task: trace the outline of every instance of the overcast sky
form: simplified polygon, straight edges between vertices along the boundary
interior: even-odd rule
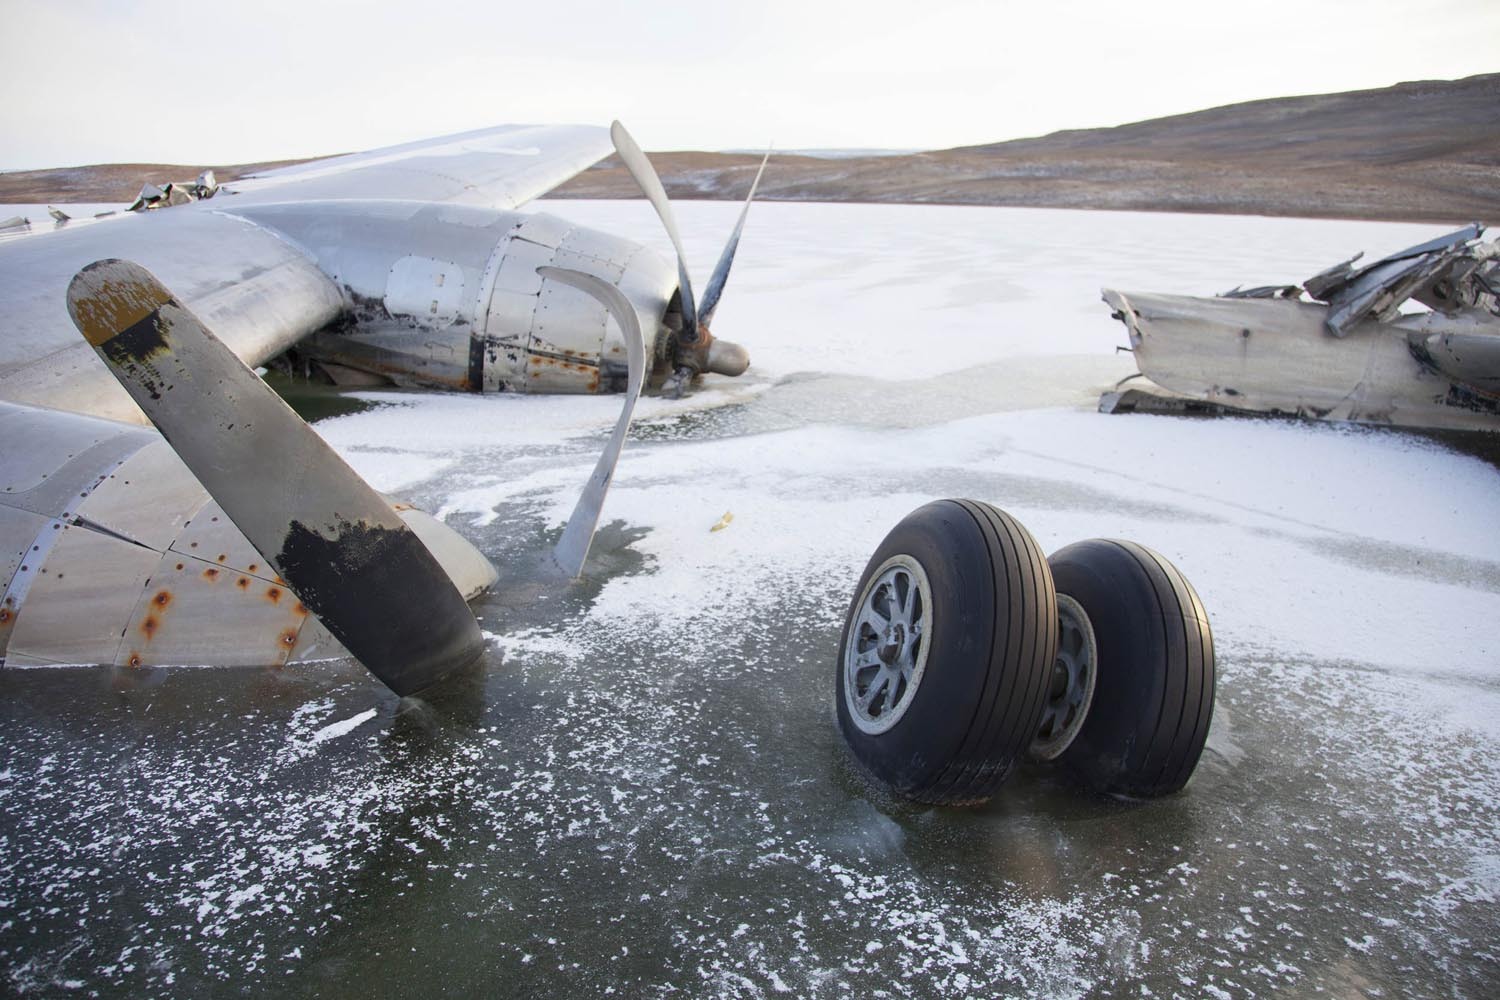
[[[259,0],[238,4],[80,0],[0,0],[5,47],[0,69],[0,169],[146,160],[206,165],[351,151],[505,122],[626,122],[646,149],[799,148],[938,148],[1132,121],[1258,98],[1370,88],[1412,79],[1447,79],[1500,70],[1500,0],[1249,0],[1245,3],[1108,0],[957,0],[829,2],[818,0],[739,0],[735,3],[578,0],[377,3]]]

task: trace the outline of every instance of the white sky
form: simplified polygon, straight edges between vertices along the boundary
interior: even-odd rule
[[[1128,0],[956,0],[833,2],[814,0],[739,0],[735,3],[583,0],[363,3],[346,0],[250,0],[235,7],[196,1],[0,0],[0,169],[134,161],[212,164],[344,152],[506,122],[625,120],[645,148],[846,147],[937,148],[1132,121],[1257,98],[1369,88],[1415,79],[1449,79],[1500,70],[1500,0],[1247,0],[1241,3]]]

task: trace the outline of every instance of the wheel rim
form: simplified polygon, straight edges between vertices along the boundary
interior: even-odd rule
[[[1081,730],[1091,704],[1097,676],[1097,645],[1091,624],[1081,605],[1069,596],[1059,593],[1057,597],[1059,624],[1058,649],[1050,676],[1046,703],[1037,735],[1030,748],[1031,756],[1051,761],[1063,753]]]
[[[843,696],[850,717],[859,731],[877,736],[893,727],[908,710],[923,677],[932,627],[931,587],[924,570],[912,557],[900,553],[885,561],[871,576],[855,604],[843,658]]]

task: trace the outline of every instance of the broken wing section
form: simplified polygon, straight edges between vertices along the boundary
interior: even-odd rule
[[[505,125],[331,158],[273,170],[225,184],[221,195],[228,208],[257,203],[333,199],[399,199],[513,209],[543,194],[605,157],[612,150],[607,130],[591,125]]]
[[[238,217],[188,205],[182,209],[133,217],[102,226],[60,230],[41,237],[0,243],[0,303],[5,303],[4,336],[0,338],[0,399],[143,424],[146,418],[70,324],[65,306],[68,284],[77,271],[100,256],[101,246],[140,261],[179,290],[184,302],[222,334],[222,338],[245,363],[256,366],[286,350],[304,336],[332,322],[345,308],[341,289],[306,255],[280,235]]]

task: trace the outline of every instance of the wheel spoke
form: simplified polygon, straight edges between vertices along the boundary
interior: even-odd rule
[[[899,685],[895,674],[889,674],[889,681],[886,687],[886,694],[884,706],[882,710],[882,714],[891,712],[895,706],[897,699],[897,693]]]
[[[912,578],[907,574],[898,572],[893,579],[892,584],[893,595],[896,599],[893,617],[899,620],[904,624],[910,624],[911,618],[911,606],[915,589]]]
[[[871,705],[882,690],[888,686],[890,681],[890,674],[886,671],[882,670],[871,683],[864,693],[858,700],[858,705],[861,711],[868,713]]]

